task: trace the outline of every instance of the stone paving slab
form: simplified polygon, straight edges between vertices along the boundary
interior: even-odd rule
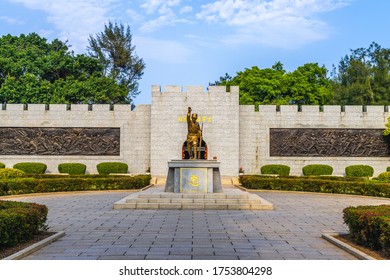
[[[218,260],[228,259],[247,260],[280,260],[284,259],[303,260],[332,260],[355,259],[355,257],[325,240],[321,237],[324,232],[345,232],[347,228],[342,219],[342,210],[347,206],[390,204],[390,199],[357,196],[263,191],[255,193],[274,204],[276,210],[270,211],[236,210],[137,210],[128,209],[124,211],[111,208],[113,203],[129,195],[129,192],[101,192],[54,194],[38,196],[15,197],[15,200],[42,203],[49,207],[48,221],[49,231],[65,231],[65,236],[25,258],[33,260],[80,260],[159,259],[195,259]]]

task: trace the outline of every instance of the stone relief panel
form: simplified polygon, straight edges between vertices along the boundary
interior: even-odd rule
[[[390,155],[389,143],[382,134],[384,129],[338,129],[298,128],[270,128],[270,156],[303,157],[309,156],[312,157],[386,157]]]
[[[120,128],[68,128],[62,127],[58,128],[28,127],[0,127],[0,155],[78,155],[93,156],[97,155],[110,156],[120,156]]]

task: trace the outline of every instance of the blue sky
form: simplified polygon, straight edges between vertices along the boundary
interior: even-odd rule
[[[349,54],[349,50],[367,46],[374,41],[386,48],[390,48],[390,1],[386,0],[213,0],[206,1],[190,0],[38,0],[0,0],[0,36],[8,34],[17,35],[35,32],[50,40],[57,38],[68,41],[75,53],[85,53],[89,35],[101,32],[108,20],[115,21],[130,25],[137,54],[145,61],[146,67],[140,86],[141,94],[136,98],[135,104],[150,104],[151,85],[201,85],[205,86],[227,73],[233,76],[239,71],[255,66],[262,68],[270,67],[277,61],[281,61],[287,71],[291,71],[308,62],[316,62],[325,66],[330,70],[333,64],[337,65],[343,55]]]

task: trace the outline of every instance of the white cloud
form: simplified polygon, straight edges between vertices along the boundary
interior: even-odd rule
[[[149,37],[142,37],[134,36],[133,38],[137,48],[137,54],[144,59],[147,64],[148,60],[152,60],[169,64],[180,64],[188,62],[189,57],[192,55],[192,51],[185,45],[179,42],[172,40],[162,40]]]
[[[272,0],[268,1],[260,0],[218,0],[202,6],[202,10],[196,15],[198,19],[213,24],[217,23],[231,27],[234,30],[232,34],[223,40],[227,43],[249,43],[262,44],[284,48],[293,48],[311,42],[326,39],[329,33],[329,28],[326,23],[316,18],[319,14],[331,11],[347,5],[350,1],[346,0]]]
[[[110,12],[118,0],[86,0],[82,1],[72,0],[9,0],[12,2],[22,4],[28,8],[43,11],[48,15],[47,20],[55,26],[60,32],[58,38],[62,40],[68,40],[76,52],[85,52],[89,35],[94,34],[102,30],[104,25],[108,21]]]
[[[140,22],[144,21],[144,16],[136,11],[132,9],[128,9],[126,12],[128,17],[127,16],[127,21],[128,19],[129,23],[134,23],[136,24]]]
[[[182,14],[192,12],[193,8],[190,6],[185,6],[180,9],[180,14]]]
[[[144,22],[140,28],[140,31],[145,32],[152,32],[157,30],[165,26],[174,25],[180,23],[188,23],[188,20],[180,17],[176,14],[182,14],[190,11],[189,8],[193,9],[189,6],[181,7],[181,0],[146,0],[141,6],[150,17],[157,16]]]
[[[0,16],[0,21],[2,21],[8,24],[13,25],[19,25],[24,24],[24,21],[16,18],[5,16]]]
[[[148,14],[152,14],[156,12],[160,12],[164,10],[169,9],[176,6],[180,5],[181,0],[147,0],[140,6],[144,9],[145,9]]]

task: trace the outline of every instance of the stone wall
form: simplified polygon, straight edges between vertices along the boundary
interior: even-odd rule
[[[269,105],[263,106],[259,106],[259,110],[255,111],[253,106],[244,106],[240,105],[240,165],[249,173],[258,173],[261,166],[267,164],[284,164],[291,167],[291,174],[297,175],[301,175],[302,167],[308,164],[330,164],[334,169],[334,175],[344,175],[346,166],[356,164],[365,164],[373,166],[376,174],[384,172],[390,164],[390,157],[276,157],[270,156],[270,128],[313,128],[352,129],[384,129],[389,113],[384,110],[384,106],[369,106],[365,107],[361,106],[323,106],[322,110],[317,106],[282,106],[277,111],[277,107]]]
[[[375,157],[338,157],[270,156],[270,129],[302,128],[323,129],[383,129],[389,115],[383,106],[323,106],[320,110],[320,106],[282,106],[278,108],[272,105],[260,106],[256,111],[254,106],[239,105],[238,87],[231,87],[228,93],[224,87],[210,86],[207,91],[201,86],[188,86],[184,89],[180,86],[167,86],[162,89],[158,86],[152,86],[152,105],[139,105],[132,112],[129,105],[116,105],[112,108],[108,105],[72,105],[70,109],[65,105],[55,105],[30,104],[26,107],[22,104],[8,104],[0,110],[0,127],[23,128],[65,128],[69,127],[94,128],[120,128],[120,152],[118,156],[32,155],[1,155],[2,146],[0,142],[0,161],[11,167],[16,163],[30,161],[47,163],[49,173],[58,173],[57,164],[67,162],[78,162],[87,164],[87,173],[96,173],[96,164],[107,161],[119,161],[129,164],[129,172],[134,174],[143,173],[150,167],[153,176],[167,176],[167,162],[173,159],[182,159],[181,148],[186,139],[187,131],[186,115],[188,107],[192,107],[192,112],[197,113],[204,132],[204,139],[208,146],[208,159],[215,157],[221,162],[221,175],[226,176],[237,176],[239,168],[243,168],[246,174],[252,173],[258,174],[261,166],[267,164],[285,164],[291,166],[291,174],[300,175],[303,166],[314,163],[333,165],[335,175],[343,175],[346,166],[354,164],[367,164],[373,166],[376,174],[384,171],[390,165],[389,156]]]
[[[235,176],[238,174],[239,162],[239,117],[238,94],[238,87],[231,87],[230,92],[226,92],[226,87],[210,86],[207,93],[201,86],[187,86],[185,91],[179,86],[168,86],[161,90],[160,86],[153,86],[152,90],[151,131],[151,169],[153,174],[159,176],[166,176],[167,168],[167,162],[173,159],[181,159],[182,156],[181,151],[182,144],[186,141],[187,129],[186,116],[188,107],[192,107],[192,112],[198,114],[201,126],[203,125],[203,129],[204,141],[207,143],[209,159],[215,156],[221,163],[221,174],[227,176]]]
[[[48,109],[44,104],[28,104],[27,108],[22,104],[7,104],[7,106],[0,111],[0,127],[30,127],[34,128],[47,127],[54,128],[59,127],[64,128],[68,127],[101,128],[120,128],[120,156],[65,156],[43,155],[0,155],[0,161],[10,167],[19,162],[42,162],[48,164],[48,173],[58,173],[57,167],[59,163],[75,162],[87,164],[87,173],[97,173],[96,166],[99,162],[114,161],[126,162],[129,166],[129,173],[144,173],[150,165],[150,105],[143,105],[139,106],[132,112],[129,105],[115,105],[111,111],[109,105],[94,105],[90,109],[88,105],[73,105],[69,108],[64,104],[51,104]]]

